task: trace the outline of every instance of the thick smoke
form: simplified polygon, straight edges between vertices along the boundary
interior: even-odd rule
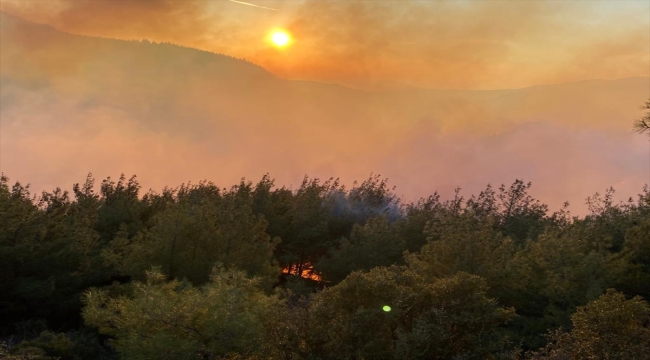
[[[437,191],[449,197],[459,185],[465,194],[479,193],[487,184],[511,184],[517,177],[533,182],[534,195],[555,209],[568,199],[575,214],[580,214],[587,196],[614,185],[622,199],[636,195],[647,180],[648,140],[632,132],[632,121],[643,114],[638,107],[650,98],[650,77],[587,81],[500,91],[455,91],[411,90],[373,93],[319,83],[281,80],[260,67],[228,57],[176,46],[73,36],[2,15],[0,69],[0,169],[13,180],[32,182],[34,191],[71,186],[91,172],[98,178],[136,173],[145,188],[160,189],[185,182],[209,179],[226,188],[243,177],[256,179],[268,172],[282,185],[296,184],[305,174],[319,178],[339,177],[347,185],[374,172],[389,178],[403,201],[416,200]],[[340,205],[359,216],[380,212],[397,213],[390,203],[365,203]]]

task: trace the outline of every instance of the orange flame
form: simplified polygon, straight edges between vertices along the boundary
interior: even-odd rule
[[[301,274],[298,274],[298,266],[290,266],[282,268],[282,273],[289,274],[316,281],[322,281],[322,276],[313,270],[313,265],[309,263],[302,264],[303,265]]]

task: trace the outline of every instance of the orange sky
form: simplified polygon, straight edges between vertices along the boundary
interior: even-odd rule
[[[517,177],[534,183],[535,195],[555,209],[568,199],[578,214],[585,212],[584,198],[615,185],[622,199],[638,194],[648,179],[648,139],[631,132],[632,121],[643,114],[639,107],[650,98],[650,4],[646,1],[437,1],[253,1],[266,9],[223,0],[0,0],[1,10],[75,34],[173,43],[247,59],[286,79],[305,79],[371,89],[382,89],[407,85],[432,88],[494,89],[527,87],[542,84],[562,84],[501,91],[458,91],[416,90],[369,92],[313,82],[284,81],[249,63],[178,47],[73,36],[7,16],[1,25],[0,170],[12,179],[32,183],[35,192],[82,181],[89,171],[98,177],[138,174],[145,190],[208,179],[227,187],[243,177],[256,180],[269,171],[279,185],[298,186],[304,175],[325,178],[336,176],[348,185],[374,172],[388,177],[408,201],[437,192],[450,196],[458,185],[466,195],[480,192],[487,184],[512,183]],[[295,36],[291,48],[273,48],[267,40],[269,29],[284,27]],[[567,82],[592,79],[617,80]]]
[[[641,0],[535,1],[460,0],[402,1],[327,1],[323,0],[249,1],[266,9],[224,0],[177,1],[173,0],[73,0],[1,0],[1,9],[29,20],[48,24],[71,33],[123,39],[146,39],[170,42],[247,59],[261,65],[280,77],[291,79],[305,79],[337,83],[370,89],[407,85],[431,88],[491,89],[514,88],[587,79],[608,79],[650,75],[650,3]],[[268,30],[282,26],[293,34],[295,41],[289,49],[277,50],[266,41]]]

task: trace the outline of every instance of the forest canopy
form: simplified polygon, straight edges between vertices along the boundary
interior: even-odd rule
[[[207,181],[143,193],[136,177],[103,180],[98,184],[90,173],[83,183],[73,184],[71,193],[59,188],[33,196],[28,187],[1,175],[0,188],[0,357],[11,359],[617,359],[643,359],[650,351],[650,189],[645,187],[636,199],[616,203],[613,188],[586,199],[590,213],[582,218],[570,215],[568,204],[554,212],[529,194],[532,184],[519,180],[465,197],[459,189],[454,198],[443,200],[437,193],[412,203],[403,203],[385,178],[375,174],[347,189],[336,179],[305,178],[296,190],[278,186],[268,174],[256,183],[244,180],[226,189]]]

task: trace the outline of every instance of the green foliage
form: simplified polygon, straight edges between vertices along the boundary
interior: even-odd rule
[[[476,197],[472,196],[467,202],[464,212],[471,214],[478,219],[491,219],[494,227],[504,235],[511,238],[519,245],[529,239],[535,239],[543,231],[547,221],[546,214],[548,210],[547,206],[541,203],[527,193],[532,186],[532,183],[526,183],[518,179],[508,188],[502,184],[496,193],[490,185]]]
[[[262,324],[264,351],[268,359],[318,359],[319,355],[314,352],[318,345],[314,342],[318,338],[317,333],[318,330],[311,325],[311,314],[309,306],[309,301],[307,297],[295,297],[290,291],[288,298],[283,301],[278,301],[274,303],[269,307],[264,315]]]
[[[463,273],[430,284],[413,272],[404,267],[373,268],[368,272],[355,272],[336,286],[323,290],[314,297],[311,310],[311,327],[314,335],[308,342],[314,347],[310,350],[324,358],[389,358],[412,359],[445,358],[485,358],[501,352],[507,346],[507,339],[499,327],[504,324],[512,317],[513,311],[501,308],[497,305],[496,301],[485,296],[486,284],[479,277]],[[393,309],[388,313],[381,309],[387,304]]]
[[[37,317],[54,316],[59,320],[73,321],[77,317],[80,304],[75,295],[86,285],[101,276],[101,270],[90,266],[95,260],[93,250],[96,245],[91,225],[83,219],[92,215],[80,208],[82,203],[71,202],[67,192],[56,189],[50,193],[44,192],[39,199],[29,197],[28,188],[16,183],[10,191],[7,178],[3,177],[0,183],[0,212],[4,227],[0,227],[0,273],[0,300],[4,296],[5,300],[0,301],[0,313],[5,317],[7,326],[19,318],[21,314],[29,309],[30,316]]]
[[[54,356],[61,359],[73,359],[73,348],[74,344],[72,340],[62,333],[54,333],[50,331],[43,331],[39,337],[33,340],[23,342],[19,345],[18,349],[38,348],[43,350],[46,354]]]
[[[625,234],[628,228],[638,221],[637,216],[632,216],[632,199],[629,200],[627,204],[613,204],[614,188],[609,188],[605,193],[603,198],[598,192],[593,196],[588,198],[587,201],[591,214],[575,226],[576,230],[581,232],[579,236],[586,240],[593,249],[601,253],[616,252],[621,251],[625,238]]]
[[[569,333],[557,332],[551,336],[552,342],[544,349],[536,353],[532,353],[530,358],[535,359],[635,359],[646,359],[650,353],[650,305],[640,297],[635,297],[627,301],[623,294],[609,288],[606,293],[583,307],[579,307],[571,317],[573,328]]]
[[[444,210],[443,205],[440,200],[440,196],[436,193],[426,199],[421,199],[416,203],[406,205],[406,216],[395,223],[397,227],[401,237],[405,242],[405,250],[411,252],[418,252],[427,242],[427,234],[425,230],[429,222],[435,222],[436,218],[440,217]]]
[[[614,358],[625,337],[639,338],[646,335],[647,323],[624,322],[631,316],[641,317],[646,305],[622,306],[614,295],[598,299],[608,287],[632,296],[650,297],[650,188],[644,188],[637,201],[615,204],[613,190],[588,198],[591,213],[583,218],[571,217],[567,205],[553,214],[528,194],[531,185],[518,180],[509,187],[488,188],[466,200],[458,190],[455,197],[443,202],[438,195],[402,206],[385,179],[375,175],[348,190],[337,182],[306,178],[297,190],[278,188],[267,174],[256,184],[244,181],[226,190],[208,182],[140,194],[137,179],[104,180],[97,189],[90,173],[83,184],[74,184],[71,195],[59,188],[34,197],[21,183],[10,186],[7,177],[0,178],[0,334],[12,343],[1,349],[2,356],[17,359],[78,359],[141,358],[343,359],[517,358],[517,343],[526,351],[542,348],[537,358]],[[294,275],[313,266],[325,282]],[[611,348],[601,346],[608,327],[612,328]],[[624,310],[620,315],[607,315],[607,305]],[[82,328],[82,298],[86,301],[83,314],[92,328]],[[544,334],[555,331],[548,346]],[[154,265],[162,270],[142,275]],[[555,330],[574,327],[568,334]]]
[[[257,280],[249,278],[241,271],[216,269],[208,283],[201,287],[194,287],[188,283],[176,281],[166,281],[167,277],[157,270],[148,271],[146,283],[133,282],[131,296],[111,297],[103,290],[89,290],[84,297],[83,316],[87,324],[98,328],[100,332],[114,338],[113,345],[123,359],[213,359],[234,354],[251,355],[260,350],[261,316],[271,301],[259,290]]]
[[[545,219],[548,207],[530,196],[528,192],[532,185],[530,182],[526,184],[521,180],[517,180],[507,189],[503,184],[499,189],[497,196],[500,202],[500,210],[497,216],[500,228],[503,234],[512,238],[516,241],[520,243],[528,239],[534,239],[543,231]]]
[[[129,235],[134,234],[143,227],[140,218],[141,208],[141,204],[138,197],[140,186],[134,175],[127,181],[123,173],[116,184],[110,177],[103,181],[100,187],[100,192],[102,204],[98,211],[95,227],[104,242],[110,241],[115,235],[119,228],[124,225],[128,228]]]
[[[640,359],[650,354],[650,306],[640,296],[626,301],[624,295],[609,288],[606,294],[584,307],[580,307],[572,317],[573,327],[571,332],[572,352],[577,358],[631,359]]]
[[[405,246],[403,240],[396,231],[395,227],[391,227],[386,216],[369,219],[366,224],[362,226],[358,224],[354,225],[350,239],[343,239],[340,246],[331,250],[329,256],[321,260],[316,266],[316,270],[323,274],[324,279],[333,283],[337,283],[344,279],[347,275],[356,270],[369,270],[376,267],[403,263],[402,253]]]
[[[201,185],[181,187],[173,203],[169,204],[151,219],[151,229],[139,233],[129,239],[127,228],[123,227],[118,230],[114,238],[102,253],[106,263],[111,264],[125,274],[136,277],[148,266],[158,265],[172,278],[187,278],[194,284],[202,284],[208,281],[211,268],[218,262],[227,267],[237,267],[253,275],[265,277],[269,287],[279,272],[272,258],[273,250],[278,241],[272,241],[266,232],[267,222],[253,213],[250,197],[242,193],[245,183],[222,194],[208,184]]]
[[[42,331],[35,337],[23,341],[18,344],[11,347],[11,350],[5,343],[4,352],[0,347],[0,355],[6,355],[10,359],[48,359],[71,360],[100,359],[111,359],[110,355],[100,344],[95,333],[86,328],[79,331],[74,331],[66,333],[56,333],[49,330]],[[0,358],[5,359],[4,357],[0,356]]]
[[[377,174],[371,174],[369,178],[359,184],[355,182],[352,188],[347,195],[347,201],[349,204],[349,210],[355,215],[357,222],[362,224],[368,219],[378,216],[385,216],[392,221],[401,215],[399,206],[400,200],[393,192],[394,188],[388,188],[388,179],[383,178]]]
[[[44,350],[34,347],[24,347],[11,351],[5,342],[0,342],[0,358],[6,360],[58,360],[58,358],[51,357],[46,355]]]
[[[458,216],[448,217],[443,217],[425,229],[425,233],[429,236],[429,242],[416,254],[408,254],[407,260],[411,267],[424,277],[435,278],[451,275],[461,271],[479,275],[484,277],[495,283],[499,282],[509,269],[509,264],[514,254],[516,249],[512,241],[496,231],[491,220],[481,220],[468,214],[463,214]]]
[[[15,290],[22,280],[20,275],[22,268],[21,264],[31,255],[31,246],[30,239],[37,235],[39,231],[37,225],[40,215],[36,206],[30,197],[28,187],[24,187],[18,183],[10,188],[7,177],[3,175],[0,178],[0,220],[2,224],[0,228],[0,259],[4,259],[0,263],[0,297],[1,301],[0,316],[4,317],[20,308],[20,303],[16,298]]]
[[[610,285],[623,292],[633,294],[639,295],[645,298],[650,298],[650,263],[650,217],[644,220],[641,220],[635,225],[628,228],[625,237],[623,248],[620,252],[609,256],[606,266],[608,280]]]
[[[488,288],[485,280],[477,276],[461,272],[453,276],[438,280],[429,287],[430,295],[423,312],[416,317],[411,332],[402,332],[396,349],[397,357],[404,359],[427,359],[434,358],[457,359],[504,359],[510,357],[514,349],[502,327],[514,318],[514,309],[506,309],[499,306],[496,300],[486,297]]]
[[[545,269],[543,274],[534,270],[527,276],[537,277],[538,281],[544,281],[546,289],[541,289],[543,294],[559,307],[583,304],[594,299],[602,293],[605,287],[602,282],[606,280],[603,273],[604,256],[595,251],[583,248],[584,242],[579,238],[568,236],[558,236],[551,233],[540,238],[538,242],[533,243],[520,255],[519,264],[530,269]]]
[[[278,258],[283,265],[295,265],[298,269],[298,273],[302,272],[303,266],[308,263],[312,264],[321,256],[326,253],[330,243],[328,224],[330,210],[325,205],[323,199],[327,193],[339,185],[331,179],[321,184],[319,179],[309,179],[305,177],[300,188],[296,191],[289,214],[291,221],[289,226],[290,232],[283,237],[278,249]]]
[[[650,218],[647,218],[635,226],[631,227],[627,230],[625,238],[624,251],[630,255],[630,261],[634,264],[638,264],[646,271],[650,273]]]
[[[597,298],[607,286],[607,281],[604,266],[605,257],[590,249],[579,239],[566,234],[549,233],[540,237],[538,241],[529,243],[527,247],[518,253],[513,262],[513,270],[516,275],[511,283],[512,293],[508,298],[508,304],[516,307],[521,316],[517,331],[524,339],[526,345],[535,347],[544,344],[540,335],[547,330],[569,325],[569,317],[577,307]]]

